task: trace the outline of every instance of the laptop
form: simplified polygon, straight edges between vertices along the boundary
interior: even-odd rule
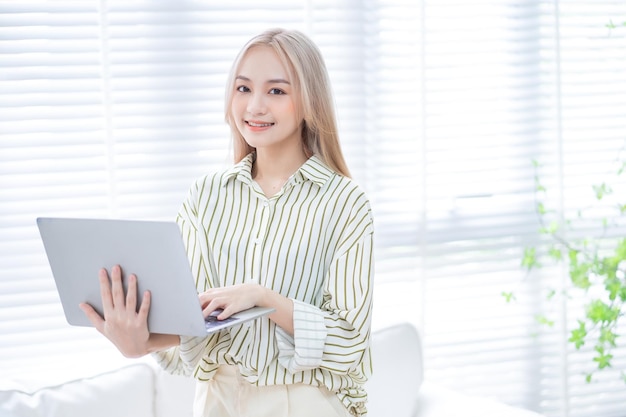
[[[103,267],[110,271],[115,264],[122,266],[124,287],[127,288],[127,276],[133,273],[137,276],[138,288],[138,309],[145,290],[150,290],[152,298],[148,321],[149,332],[193,336],[202,336],[267,315],[276,310],[271,308],[255,307],[238,313],[225,320],[217,320],[215,312],[205,320],[179,227],[175,222],[131,220],[60,218],[39,217],[37,223],[67,322],[73,326],[93,326],[79,307],[79,303],[85,302],[91,305],[102,315],[103,311],[98,276],[98,271]]]

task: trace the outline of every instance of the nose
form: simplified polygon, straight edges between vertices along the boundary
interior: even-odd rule
[[[267,112],[266,99],[265,95],[261,93],[255,92],[251,92],[248,97],[249,97],[246,110],[253,115],[261,115]]]

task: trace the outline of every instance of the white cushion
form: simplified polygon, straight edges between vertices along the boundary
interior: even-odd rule
[[[468,395],[438,385],[430,382],[425,382],[421,388],[419,396],[419,417],[541,417],[540,414],[527,410],[510,406],[495,400],[491,399]]]
[[[136,364],[92,377],[71,381],[55,386],[47,387],[31,392],[16,390],[0,390],[0,417],[109,417],[118,416],[153,417],[154,371],[148,364]]]
[[[193,413],[193,406],[195,390],[195,380],[191,377],[179,376],[170,374],[160,368],[158,364],[154,364],[156,375],[155,410],[156,410],[155,417],[192,417]]]
[[[367,406],[368,410],[368,417],[414,417],[417,411],[418,395],[423,379],[422,350],[420,337],[415,327],[408,323],[401,323],[372,332],[372,345],[373,375],[366,385],[369,398]]]

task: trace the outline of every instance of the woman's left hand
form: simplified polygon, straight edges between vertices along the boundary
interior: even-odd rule
[[[217,309],[224,310],[217,316],[219,320],[225,319],[239,312],[256,306],[261,305],[264,293],[266,289],[258,284],[254,282],[224,287],[214,288],[200,294],[199,297],[203,311],[204,316],[207,317]]]
[[[223,320],[241,311],[257,306],[274,308],[276,311],[268,316],[268,317],[289,334],[293,336],[294,332],[293,323],[293,311],[294,309],[292,300],[255,282],[247,283],[224,287],[214,288],[200,294],[199,297],[205,318],[218,309],[224,310],[217,316],[218,320]]]

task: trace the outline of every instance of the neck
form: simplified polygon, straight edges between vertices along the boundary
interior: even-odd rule
[[[276,155],[257,149],[256,159],[252,168],[252,176],[268,198],[275,195],[284,185],[291,176],[306,162],[307,158],[304,152],[292,153],[283,153]]]
[[[254,163],[252,172],[253,176],[256,180],[260,179],[275,180],[286,180],[304,164],[308,158],[303,151],[291,153],[284,153],[276,154],[259,149],[257,149],[256,158]]]

